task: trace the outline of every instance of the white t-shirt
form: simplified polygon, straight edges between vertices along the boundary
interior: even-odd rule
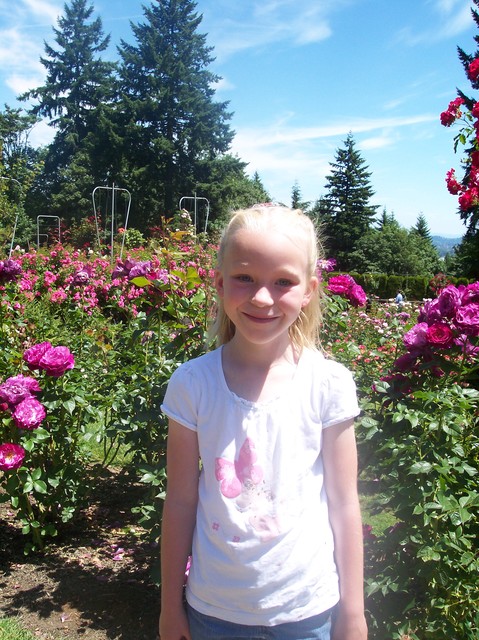
[[[247,401],[229,390],[224,376],[220,348],[180,366],[171,377],[162,408],[167,416],[197,433],[202,466],[199,483],[199,500],[192,552],[193,558],[187,585],[187,600],[193,608],[204,614],[239,624],[272,625],[304,619],[324,612],[339,601],[338,579],[333,554],[334,548],[323,481],[323,467],[321,455],[322,430],[359,414],[354,381],[349,371],[341,364],[324,358],[320,352],[305,349],[301,355],[289,393],[264,403]]]

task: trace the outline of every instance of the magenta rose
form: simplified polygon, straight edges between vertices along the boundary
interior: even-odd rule
[[[479,282],[475,282],[466,286],[462,291],[462,304],[465,305],[472,303],[476,303],[479,302]]]
[[[479,303],[473,303],[462,306],[458,310],[455,319],[456,323],[465,334],[472,336],[479,336]]]
[[[425,322],[431,324],[442,319],[442,313],[439,304],[439,300],[437,297],[436,299],[427,301],[424,306],[420,311],[418,317],[418,321],[421,323]]]
[[[30,396],[26,398],[15,407],[12,413],[13,419],[17,427],[21,429],[32,430],[38,428],[47,415],[44,407],[37,399]]]
[[[355,306],[365,306],[367,302],[367,298],[366,294],[361,286],[355,283],[350,288],[347,294],[349,301]]]
[[[394,367],[397,371],[404,372],[409,372],[414,370],[419,356],[419,352],[415,351],[410,351],[398,357],[394,362]]]
[[[14,381],[10,378],[0,385],[0,400],[6,402],[10,408],[14,407],[26,398],[31,396],[31,393],[25,385]]]
[[[41,359],[48,350],[52,349],[52,346],[50,342],[46,341],[33,346],[24,351],[23,358],[29,368],[33,370],[40,368],[39,363]]]
[[[8,379],[8,381],[14,382],[22,385],[28,389],[32,393],[40,393],[41,389],[37,379],[30,376],[26,376],[19,374]]]
[[[21,465],[25,456],[25,451],[23,447],[17,444],[11,443],[5,443],[0,446],[0,469],[3,471],[8,471],[18,469]]]
[[[46,372],[46,374],[55,377],[59,377],[74,367],[74,356],[66,346],[59,346],[57,347],[53,347],[47,350],[39,361],[38,363],[38,367]]]
[[[344,274],[342,275],[334,276],[330,278],[327,285],[330,292],[334,294],[343,295],[347,295],[349,290],[355,283],[354,279],[348,274]]]
[[[427,336],[429,343],[435,346],[447,348],[453,344],[454,334],[452,330],[448,324],[439,322],[428,327],[427,332]]]
[[[437,305],[440,312],[443,317],[451,318],[454,317],[456,310],[460,307],[461,303],[462,292],[453,285],[449,285],[440,292],[437,301]]]
[[[414,326],[407,332],[403,335],[403,342],[406,347],[409,351],[415,350],[420,350],[428,345],[428,324],[425,322],[420,322]]]

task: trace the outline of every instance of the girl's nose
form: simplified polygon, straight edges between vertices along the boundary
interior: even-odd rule
[[[252,297],[252,301],[255,305],[260,306],[267,306],[273,304],[273,299],[269,289],[265,286],[256,289]]]

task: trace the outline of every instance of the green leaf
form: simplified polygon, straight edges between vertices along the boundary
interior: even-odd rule
[[[412,474],[425,474],[429,473],[432,468],[432,464],[426,461],[421,461],[419,462],[415,462],[411,467],[409,473]]]
[[[40,480],[36,481],[34,481],[33,486],[34,490],[38,493],[42,494],[46,494],[47,492],[47,486],[45,482]]]
[[[71,415],[74,413],[76,407],[76,403],[73,399],[64,400],[62,404],[66,411]]]
[[[151,286],[152,282],[143,276],[139,276],[134,278],[130,281],[138,287],[142,288],[146,287]]]

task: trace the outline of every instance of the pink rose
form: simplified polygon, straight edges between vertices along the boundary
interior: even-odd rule
[[[473,303],[460,307],[457,312],[455,320],[457,324],[465,334],[472,336],[479,336],[479,303]]]
[[[45,353],[47,351],[53,347],[50,342],[46,341],[33,346],[26,350],[23,355],[23,358],[27,365],[31,369],[39,369],[39,362]]]
[[[452,330],[448,324],[439,322],[432,325],[428,327],[427,334],[428,341],[432,344],[436,346],[440,346],[446,348],[451,346],[453,342],[454,338],[454,334]]]
[[[462,289],[462,305],[465,305],[471,303],[479,302],[479,282],[475,282],[468,285]]]
[[[46,412],[44,406],[36,399],[30,396],[26,398],[16,406],[12,414],[13,419],[17,427],[21,429],[32,430],[38,428],[46,416]]]
[[[41,389],[37,379],[30,376],[25,376],[19,373],[19,375],[9,378],[8,381],[17,383],[22,385],[26,388],[32,393],[40,393]]]
[[[461,305],[462,292],[453,285],[447,285],[440,293],[437,300],[439,310],[442,316],[449,318],[453,318],[456,311]]]
[[[46,374],[55,377],[59,377],[74,367],[74,356],[66,346],[59,346],[57,347],[53,347],[47,350],[39,361],[38,363],[38,367],[46,372]]]
[[[26,398],[31,396],[31,393],[27,387],[20,383],[8,379],[0,385],[0,400],[6,402],[10,408],[14,407]]]
[[[419,311],[418,319],[420,323],[425,322],[431,324],[437,321],[440,321],[442,317],[442,313],[439,305],[439,301],[436,297],[436,299],[432,300],[426,302],[423,308]]]
[[[348,291],[347,296],[351,303],[355,306],[365,306],[367,302],[367,297],[362,287],[357,284],[353,284]]]
[[[334,294],[343,295],[347,295],[349,290],[355,283],[354,279],[348,274],[344,274],[342,275],[334,276],[330,278],[327,285],[330,292]]]
[[[428,324],[425,322],[420,322],[411,328],[409,331],[404,334],[403,339],[404,344],[409,351],[416,349],[420,349],[426,347],[428,344]]]
[[[23,447],[17,444],[11,443],[5,443],[0,446],[0,469],[3,471],[8,471],[18,469],[21,465],[25,456],[25,451]]]

